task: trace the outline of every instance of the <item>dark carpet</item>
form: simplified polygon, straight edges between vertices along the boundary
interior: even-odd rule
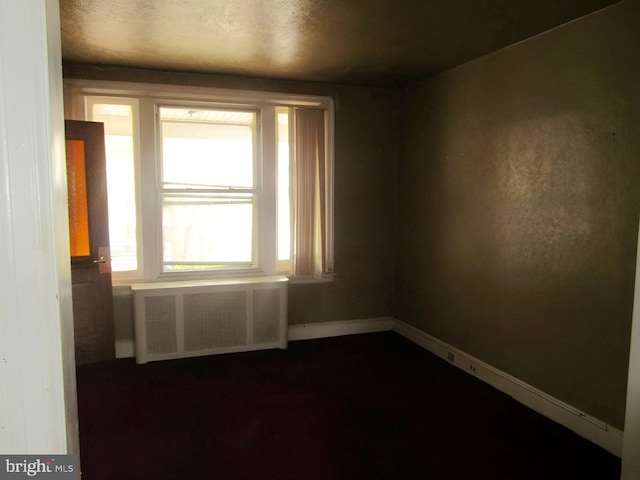
[[[83,480],[282,479],[423,479],[596,480],[619,479],[621,460],[392,332],[293,342],[288,349],[223,355],[136,365],[132,358],[78,367],[78,393]]]

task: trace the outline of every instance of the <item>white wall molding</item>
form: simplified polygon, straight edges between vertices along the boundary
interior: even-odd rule
[[[340,336],[345,335],[386,331],[392,330],[395,320],[391,317],[378,317],[376,318],[342,321],[323,322],[294,325],[289,325],[288,330],[288,340],[293,341]]]
[[[556,422],[568,428],[584,438],[600,446],[618,457],[622,457],[623,432],[555,398],[516,378],[489,365],[466,353],[399,320],[395,320],[393,330],[408,339],[459,368],[499,390],[509,395],[517,401]],[[449,360],[448,354],[453,354],[453,361]]]

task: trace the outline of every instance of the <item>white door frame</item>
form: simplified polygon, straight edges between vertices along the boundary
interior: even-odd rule
[[[7,454],[51,454],[78,453],[78,427],[72,314],[62,86],[62,62],[58,0],[0,0],[0,331],[0,452]]]

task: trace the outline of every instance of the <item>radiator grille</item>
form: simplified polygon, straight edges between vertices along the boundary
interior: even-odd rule
[[[184,294],[184,314],[185,350],[189,351],[216,348],[246,345],[246,326],[247,322],[246,299],[246,292],[231,292],[188,294]]]
[[[146,336],[147,352],[156,354],[177,352],[175,304],[175,295],[164,295],[162,296],[150,296],[145,298],[145,313]]]
[[[134,314],[136,341],[136,362],[143,363],[149,361],[192,356],[270,348],[287,348],[287,277],[258,277],[223,281],[199,282],[174,282],[151,284],[135,284],[131,286],[134,296]]]
[[[262,289],[254,291],[254,342],[257,344],[269,343],[277,341],[279,336],[279,324],[280,308],[279,301],[280,293],[278,289]]]

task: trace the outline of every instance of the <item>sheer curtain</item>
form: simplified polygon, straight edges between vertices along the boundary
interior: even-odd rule
[[[294,155],[293,210],[293,275],[311,277],[319,279],[327,272],[326,235],[326,190],[325,109],[296,108],[293,113]]]

